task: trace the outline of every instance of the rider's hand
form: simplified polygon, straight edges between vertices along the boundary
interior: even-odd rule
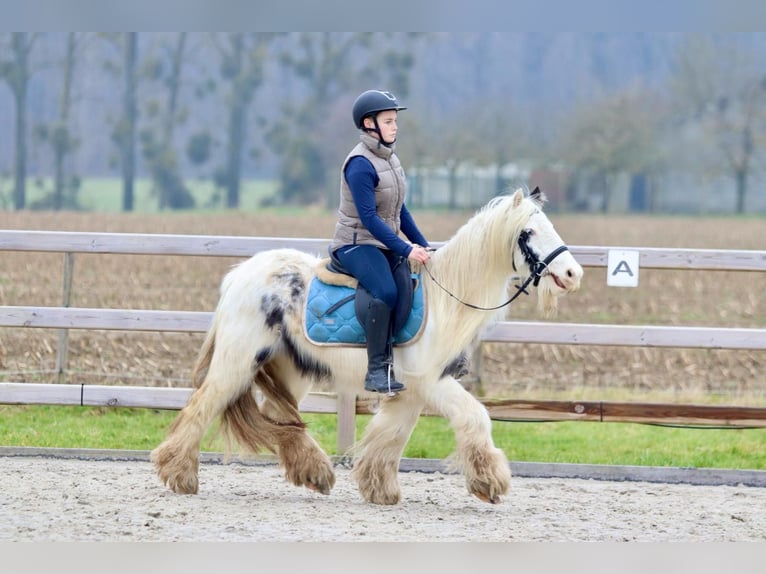
[[[430,260],[430,253],[423,247],[419,245],[413,245],[413,248],[408,256],[408,259],[424,264]]]

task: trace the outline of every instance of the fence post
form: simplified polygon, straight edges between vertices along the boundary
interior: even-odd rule
[[[58,339],[56,363],[57,383],[65,383],[68,358],[68,329],[60,329],[58,335]],[[64,252],[64,267],[62,297],[62,307],[69,307],[71,300],[71,294],[74,260],[74,253],[70,252]]]
[[[337,394],[336,400],[337,410],[337,451],[338,455],[343,455],[354,443],[356,439],[356,426],[355,422],[356,410],[356,393],[341,392]]]

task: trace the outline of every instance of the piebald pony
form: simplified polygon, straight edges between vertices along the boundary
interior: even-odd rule
[[[427,323],[418,340],[394,349],[395,377],[407,387],[393,398],[382,398],[380,407],[352,451],[354,462],[353,476],[364,499],[377,504],[397,504],[401,498],[397,472],[402,452],[424,406],[447,418],[456,436],[455,463],[464,475],[468,491],[483,500],[494,503],[509,490],[511,474],[506,455],[493,444],[490,419],[485,408],[456,379],[465,372],[465,354],[487,324],[500,316],[512,276],[535,276],[540,312],[551,316],[556,310],[558,297],[578,289],[583,272],[542,210],[544,198],[538,190],[527,196],[521,190],[492,200],[469,220],[434,254],[421,275],[426,293]],[[295,249],[278,249],[261,252],[233,268],[223,279],[213,321],[202,347],[192,376],[196,389],[173,423],[164,442],[151,453],[160,479],[176,493],[198,492],[199,449],[206,430],[219,415],[226,438],[254,454],[266,449],[277,453],[289,481],[328,495],[336,480],[331,460],[306,430],[297,406],[315,382],[332,382],[337,392],[361,392],[366,368],[365,348],[315,345],[306,339],[303,326],[306,293],[320,259]]]

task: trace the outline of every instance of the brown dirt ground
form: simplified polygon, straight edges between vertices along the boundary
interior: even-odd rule
[[[766,404],[763,352],[484,343],[481,352],[482,385],[471,386],[476,393],[492,397],[587,400],[662,400],[670,402],[718,402],[732,404]],[[589,268],[581,291],[562,301],[556,321],[573,322],[766,328],[762,294],[766,280],[760,273],[641,270],[639,289],[607,288],[605,269]],[[77,254],[71,306],[212,311],[216,303],[219,281],[237,259],[213,257],[178,257]],[[68,382],[178,386],[188,386],[190,371],[203,335],[194,334],[70,331]],[[300,215],[208,214],[121,215],[69,213],[0,212],[0,228],[13,229],[296,237],[330,237],[335,215],[318,211]],[[550,215],[567,244],[732,249],[764,249],[766,219],[707,218],[568,215]],[[61,305],[63,255],[3,252],[0,256],[0,305]],[[0,380],[53,382],[58,333],[52,329],[0,329]],[[471,213],[416,213],[416,220],[431,241],[447,240]],[[538,319],[532,297],[513,305],[508,319]]]

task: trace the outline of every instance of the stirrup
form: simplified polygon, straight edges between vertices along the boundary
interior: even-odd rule
[[[386,365],[386,378],[385,385],[375,385],[374,379],[375,379],[374,371],[366,376],[364,390],[370,392],[384,393],[389,397],[396,396],[400,391],[405,390],[405,386],[394,379],[392,366],[390,363]]]

